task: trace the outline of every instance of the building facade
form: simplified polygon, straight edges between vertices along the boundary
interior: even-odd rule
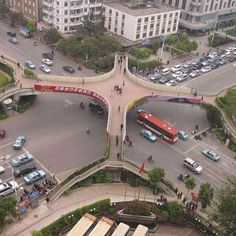
[[[42,0],[4,0],[4,4],[10,8],[13,11],[17,12],[21,12],[25,17],[34,21],[38,22],[42,21]]]
[[[194,30],[203,30],[215,28],[217,23],[220,22],[233,19],[236,19],[236,0],[153,0],[160,3],[173,6],[177,8],[181,9],[181,13],[180,26],[181,26],[187,29]]]
[[[105,11],[105,26],[107,30],[115,34],[127,39],[131,41],[136,41],[143,40],[156,37],[169,35],[177,33],[180,15],[180,10],[176,9],[172,7],[159,5],[148,5],[134,6],[129,3],[118,3],[112,2],[103,4]]]
[[[95,15],[96,14],[100,13],[102,4],[100,0],[42,0],[43,2],[43,21],[49,25],[54,26],[59,32],[64,33],[69,33],[75,31],[78,26],[82,25],[83,16],[89,13],[90,10],[94,10]]]

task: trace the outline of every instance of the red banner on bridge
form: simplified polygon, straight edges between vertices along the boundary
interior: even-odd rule
[[[99,94],[93,91],[87,89],[81,88],[72,87],[64,86],[46,85],[39,84],[35,84],[34,87],[34,88],[36,91],[47,92],[52,92],[67,93],[78,94],[88,96],[102,104],[105,107],[107,107],[107,102],[104,97],[103,97]]]

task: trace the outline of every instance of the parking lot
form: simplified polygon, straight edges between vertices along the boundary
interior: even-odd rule
[[[198,106],[186,105],[187,104],[165,103],[167,102],[161,103],[153,102],[137,108],[146,110],[152,114],[178,129],[184,130],[189,136],[188,140],[184,141],[179,139],[175,144],[170,144],[166,142],[158,137],[156,142],[151,142],[140,135],[142,127],[138,125],[136,121],[137,117],[136,110],[133,110],[127,114],[127,133],[133,142],[133,146],[126,145],[124,153],[125,157],[141,165],[145,159],[145,168],[150,169],[156,166],[165,169],[166,176],[182,191],[185,191],[184,183],[178,180],[177,177],[180,173],[187,174],[195,177],[197,184],[197,190],[202,182],[208,182],[217,187],[221,185],[227,175],[235,174],[236,163],[233,157],[235,154],[228,149],[222,144],[211,134],[207,132],[207,135],[200,140],[196,140],[191,133],[197,123],[199,127],[198,133],[209,128],[209,125],[206,116],[206,112]],[[198,175],[183,167],[183,162],[186,157],[190,157],[200,165],[203,169],[202,174]],[[202,151],[206,148],[210,148],[218,153],[221,157],[220,161],[216,162],[202,155]],[[153,157],[153,161],[148,161],[147,159],[151,154]]]
[[[57,179],[62,180],[76,169],[84,166],[102,157],[104,152],[106,141],[106,132],[107,112],[102,116],[97,116],[95,112],[89,111],[88,106],[91,100],[77,95],[67,95],[44,94],[38,95],[34,105],[23,114],[16,114],[1,122],[1,128],[5,129],[7,133],[6,137],[0,140],[0,156],[7,157],[6,161],[0,159],[0,164],[5,168],[5,172],[0,176],[3,182],[13,180],[12,171],[14,169],[10,163],[12,159],[21,154],[27,152],[32,154],[38,170],[43,169],[46,173],[46,179],[54,175]],[[23,150],[13,150],[12,145],[18,135],[23,135],[27,138]],[[24,182],[22,177],[15,179],[19,186],[25,187]],[[79,107],[81,101],[85,106],[84,110]],[[88,127],[90,130],[90,134],[85,133]],[[33,188],[31,185],[26,188]],[[42,181],[36,182],[41,183]]]
[[[165,66],[164,70],[156,68],[150,75],[148,72],[144,79],[151,82],[155,83],[159,83],[168,86],[180,86],[187,81],[189,81],[195,78],[206,74],[211,71],[215,71],[220,69],[221,67],[231,63],[235,62],[236,58],[236,46],[232,47],[225,49],[221,48],[214,52],[213,52],[207,56],[202,57],[197,60],[193,60],[187,61],[182,64],[178,64],[172,67]]]

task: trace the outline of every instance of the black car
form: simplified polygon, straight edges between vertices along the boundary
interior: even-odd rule
[[[211,66],[210,64],[211,69],[215,69],[219,67],[219,64],[212,63]]]
[[[7,32],[7,36],[8,35],[11,37],[16,37],[16,33],[12,32]]]
[[[96,115],[100,115],[104,114],[104,110],[102,106],[99,104],[94,102],[90,102],[89,105],[89,109],[92,111],[94,111],[98,114]]]
[[[46,59],[53,60],[53,54],[51,53],[43,53],[42,56],[45,60]]]
[[[66,71],[72,74],[73,73],[75,72],[74,68],[73,68],[70,66],[63,66],[62,68]]]
[[[19,167],[14,170],[14,175],[15,177],[19,177],[24,175],[28,173],[34,171],[32,170],[36,170],[36,166],[35,163],[31,162],[32,163],[28,163]]]

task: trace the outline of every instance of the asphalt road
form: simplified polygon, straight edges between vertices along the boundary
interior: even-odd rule
[[[27,60],[31,60],[36,66],[36,73],[44,73],[38,68],[42,64],[42,53],[47,52],[51,52],[52,49],[45,45],[40,42],[38,37],[36,36],[32,38],[25,38],[19,34],[18,29],[10,27],[9,25],[0,21],[0,53],[5,54],[13,58],[18,61],[22,64]],[[81,72],[77,69],[79,65],[72,60],[60,54],[56,50],[55,53],[53,64],[50,68],[51,68],[51,74],[63,75],[78,76],[90,76],[95,75],[96,72],[85,69],[82,65],[83,69]],[[19,42],[18,44],[13,44],[7,40],[9,40],[9,37],[7,34],[8,31],[15,32],[17,36],[16,36]],[[71,65],[75,70],[75,74],[66,73],[61,67],[65,65]],[[36,47],[33,45],[36,40],[38,46]]]
[[[100,118],[94,113],[88,110],[89,99],[75,95],[67,95],[43,94],[37,96],[36,102],[29,110],[22,114],[16,114],[5,120],[1,121],[1,128],[7,129],[7,137],[0,142],[0,156],[9,154],[11,157],[8,161],[21,153],[13,150],[11,144],[15,141],[16,136],[21,135],[26,136],[26,142],[24,146],[25,150],[31,153],[39,163],[47,169],[51,174],[55,174],[60,179],[64,178],[75,169],[80,168],[102,157],[104,153],[106,142],[106,132],[107,114]],[[78,106],[82,100],[86,106],[85,110],[81,110]],[[87,127],[92,131],[89,135],[85,132]],[[10,170],[6,177],[9,180],[11,171]]]
[[[204,138],[200,141],[195,140],[192,136],[191,133],[197,123],[199,126],[199,131],[203,130],[209,127],[205,112],[206,111],[197,106],[187,105],[172,103],[150,103],[138,108],[147,110],[147,111],[177,128],[185,130],[189,135],[189,140],[185,141],[179,140],[174,144],[170,144],[164,141],[159,138],[155,143],[152,143],[140,135],[140,130],[142,129],[136,122],[136,111],[134,110],[127,114],[127,133],[133,142],[133,147],[125,146],[125,157],[141,165],[150,155],[153,155],[154,162],[145,161],[145,168],[150,169],[156,166],[163,168],[165,171],[167,178],[171,180],[180,190],[185,191],[183,182],[177,180],[177,176],[181,173],[185,174],[189,174],[195,178],[197,183],[197,190],[202,182],[208,182],[216,187],[221,185],[226,175],[230,175],[235,173],[236,162],[233,158],[235,154],[226,148],[208,133],[206,138]],[[189,156],[203,167],[203,173],[200,175],[196,175],[183,167],[183,161],[188,156]],[[217,163],[205,157],[201,153],[202,150],[208,147],[214,150],[221,156],[221,160]]]

